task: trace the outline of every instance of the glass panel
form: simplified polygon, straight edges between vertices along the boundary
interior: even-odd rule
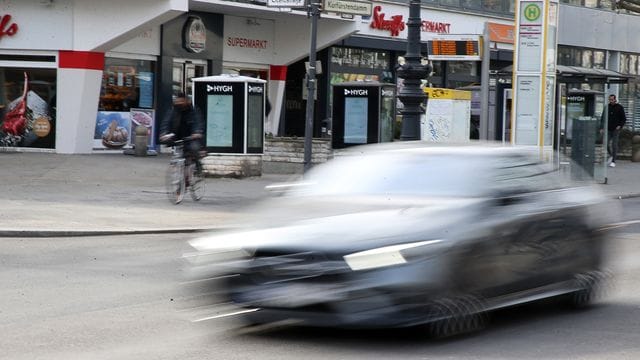
[[[614,6],[615,2],[616,1],[612,0],[600,0],[600,8],[612,10],[616,8]]]
[[[152,108],[154,105],[154,84],[155,62],[144,60],[123,59],[115,58],[105,58],[105,69],[103,73],[101,88],[99,105],[98,107],[100,111],[128,111],[132,108]]]
[[[207,132],[206,145],[210,147],[231,147],[233,144],[233,128],[232,124],[233,116],[233,95],[208,95],[207,100],[207,112],[206,116],[207,128]]]
[[[184,63],[178,63],[174,62],[173,66],[172,79],[172,94],[175,98],[179,93],[184,92]]]
[[[636,55],[629,55],[629,64],[628,69],[630,74],[636,74],[638,73],[637,70],[638,56]]]
[[[56,69],[0,68],[0,120],[0,146],[13,147],[46,148],[55,148],[56,116],[56,89],[57,73]]]
[[[448,6],[459,7],[460,5],[460,4],[459,0],[440,0],[440,4],[443,5]]]
[[[590,50],[584,50],[583,49],[581,59],[582,57],[581,66],[588,68],[592,68],[593,66],[593,52]]]
[[[468,61],[449,61],[448,64],[448,69],[450,74],[457,74],[472,75],[472,76],[476,75],[476,70],[475,63]]]
[[[331,62],[335,65],[370,69],[378,69],[389,70],[390,52],[355,48],[333,47],[331,54]]]
[[[263,133],[264,115],[263,96],[260,94],[253,94],[248,96],[247,113],[247,148],[257,148],[261,150],[263,145]]]
[[[481,3],[485,0],[461,0],[462,7],[468,9],[481,9],[483,4]]]
[[[620,54],[620,72],[627,74],[629,70],[628,68],[629,62],[629,58],[627,54]]]
[[[483,8],[486,10],[494,12],[501,12],[502,10],[502,1],[500,0],[483,0]]]
[[[593,52],[594,56],[594,60],[593,67],[599,69],[604,69],[606,65],[606,53],[603,51],[597,51],[597,50]]]
[[[368,98],[362,97],[345,97],[344,132],[344,143],[353,144],[366,144],[368,131],[367,129],[368,121]]]

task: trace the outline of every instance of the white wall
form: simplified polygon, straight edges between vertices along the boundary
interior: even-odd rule
[[[595,9],[591,9],[561,4],[560,9],[558,29],[558,44],[606,50],[622,51],[636,53],[640,52],[640,38],[638,34],[640,30],[640,18],[636,16],[620,14]]]
[[[310,48],[311,20],[303,16],[289,16],[279,19],[276,24],[275,37],[277,40],[275,45],[274,64],[283,65],[289,65],[309,55]],[[356,21],[349,21],[327,17],[319,19],[317,31],[317,51],[336,43],[336,42],[349,36],[357,31]]]
[[[188,10],[188,0],[116,0],[102,1],[74,0],[73,29],[73,50],[108,51],[119,45],[134,38],[142,32],[153,27],[158,26]]]
[[[132,39],[110,50],[113,52],[120,53],[151,55],[159,56],[161,47],[160,40],[160,32],[161,34],[160,26],[157,26],[144,30]]]
[[[275,20],[241,17],[225,15],[224,20],[223,51],[223,58],[225,62],[238,62],[264,64],[273,64],[274,58],[274,46]],[[244,40],[254,41],[261,46],[244,46],[239,41]]]
[[[72,0],[57,0],[47,6],[41,5],[35,0],[5,0],[0,2],[0,15],[11,15],[13,23],[18,24],[18,32],[13,36],[5,36],[0,39],[0,49],[19,49],[44,50],[71,49],[73,40],[72,35]]]
[[[68,154],[77,153],[91,153],[93,148],[93,138],[97,113],[97,107],[102,76],[102,71],[79,69],[58,69],[58,82],[57,87],[61,95],[57,97],[56,148],[56,152]]]

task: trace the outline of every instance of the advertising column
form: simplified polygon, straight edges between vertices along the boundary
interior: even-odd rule
[[[554,131],[556,67],[557,23],[558,3],[554,0],[535,1],[525,0],[518,0],[518,9],[516,19],[516,47],[514,55],[515,74],[513,99],[515,110],[515,115],[512,122],[511,142],[518,145],[535,145],[540,147],[541,154],[545,153],[545,157],[548,161],[553,150],[553,135]]]

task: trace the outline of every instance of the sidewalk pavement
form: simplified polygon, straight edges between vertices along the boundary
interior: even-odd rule
[[[223,227],[237,215],[246,211],[253,204],[269,196],[264,187],[269,184],[299,179],[299,175],[264,174],[263,176],[239,179],[221,178],[207,178],[205,197],[196,203],[187,194],[181,204],[173,205],[165,194],[165,177],[169,156],[165,154],[147,157],[138,157],[116,153],[81,155],[68,155],[45,153],[0,153],[0,202],[0,237],[39,237],[188,232],[204,231]],[[617,198],[640,196],[640,163],[619,160],[616,167],[607,169],[608,182],[598,186],[609,196]]]

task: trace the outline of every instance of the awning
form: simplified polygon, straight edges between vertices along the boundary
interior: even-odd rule
[[[557,82],[562,83],[588,83],[592,84],[603,83],[627,83],[629,79],[634,77],[634,76],[623,74],[612,70],[589,68],[575,66],[557,65],[556,68]],[[513,66],[509,65],[498,72],[504,75],[512,73]]]

